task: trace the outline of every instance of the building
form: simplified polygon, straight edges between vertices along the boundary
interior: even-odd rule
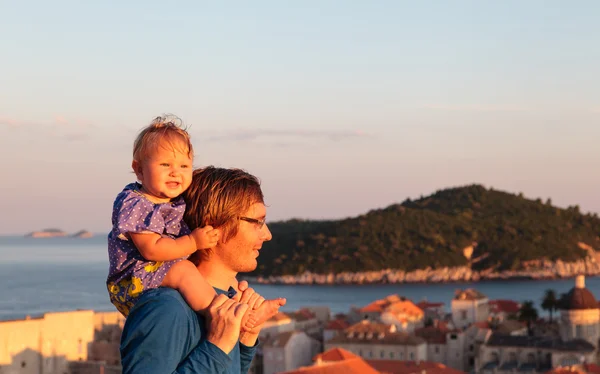
[[[401,298],[401,299],[388,305],[384,310],[380,317],[381,322],[388,324],[394,324],[399,331],[412,332],[417,328],[424,327],[424,311],[420,308],[409,299]]]
[[[528,334],[527,326],[525,323],[515,320],[505,320],[497,325],[494,331],[500,334],[507,335],[521,335],[523,336]]]
[[[464,330],[465,334],[465,353],[464,370],[470,372],[475,368],[475,364],[480,351],[480,347],[488,340],[492,333],[492,330],[488,322],[478,322],[471,325]]]
[[[489,316],[492,321],[497,322],[501,322],[508,319],[509,317],[513,317],[518,315],[520,308],[520,304],[516,301],[504,299],[498,299],[494,300],[489,300]]]
[[[434,325],[420,328],[415,330],[415,335],[424,339],[427,343],[427,354],[426,359],[427,361],[436,362],[444,364],[447,364],[447,334],[449,331],[446,324],[442,323],[439,323]]]
[[[343,332],[347,328],[351,325],[344,319],[334,319],[329,321],[329,322],[325,327],[323,333],[323,341],[325,342],[331,339],[335,336]]]
[[[311,364],[313,357],[321,350],[321,344],[302,331],[291,331],[284,332],[272,337],[264,342],[262,349],[263,357],[263,374],[273,374],[287,371]]]
[[[425,340],[419,337],[403,332],[397,331],[396,325],[390,325],[364,320],[355,324],[344,330],[344,332],[325,342],[325,350],[338,347],[345,349],[363,358],[377,360],[383,359],[396,360],[426,360],[427,354],[427,345]]]
[[[79,310],[75,311],[47,313],[38,318],[28,318],[24,320],[4,321],[0,322],[0,373],[31,374],[61,374],[70,371],[69,363],[75,361],[99,360],[116,365],[120,364],[118,353],[118,342],[124,319],[118,312],[98,313],[91,310]]]
[[[446,313],[445,310],[445,304],[442,302],[430,302],[423,300],[416,304],[424,313],[425,319],[430,321],[443,319]]]
[[[352,308],[349,315],[349,319],[351,323],[355,323],[360,321],[364,319],[372,321],[380,321],[381,314],[385,311],[387,307],[394,303],[406,299],[396,294],[392,294],[394,295],[389,295],[383,299],[377,300],[361,308]]]
[[[329,306],[307,306],[300,309],[303,310],[308,310],[314,314],[318,321],[321,325],[326,325],[331,319],[331,311]]]
[[[500,374],[505,373],[511,373],[515,371],[546,371],[556,367],[575,365],[584,362],[595,363],[595,347],[587,341],[580,339],[565,341],[559,338],[527,336],[515,336],[493,333],[486,343],[482,345],[477,362],[477,371],[485,374],[492,373]]]
[[[578,339],[584,339],[591,343],[597,347],[600,336],[600,310],[597,302],[594,296],[585,286],[585,277],[581,275],[575,279],[575,285],[560,301],[560,314],[559,331],[560,335],[563,340]]]
[[[457,290],[454,297],[451,302],[452,316],[453,323],[457,328],[462,329],[473,323],[487,320],[489,316],[489,309],[488,298],[480,292],[474,289],[467,289],[465,290]]]
[[[389,324],[394,324],[399,330],[411,332],[424,325],[425,317],[424,311],[410,300],[396,294],[387,296],[383,299],[377,300],[361,308],[357,308],[352,309],[349,318],[351,323],[355,323],[364,320],[379,322],[380,321]]]
[[[268,339],[269,337],[277,335],[283,332],[291,331],[295,329],[295,322],[290,316],[282,312],[280,312],[268,320],[264,323],[259,335],[263,339]]]
[[[322,338],[322,330],[320,326],[319,322],[315,314],[311,311],[307,309],[301,309],[295,312],[290,312],[286,314],[294,321],[294,329],[303,331],[312,336],[317,337]]]

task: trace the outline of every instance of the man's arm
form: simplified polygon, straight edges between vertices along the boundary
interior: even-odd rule
[[[197,315],[185,302],[181,296],[176,290],[164,288],[147,291],[140,299],[127,318],[121,340],[121,354],[123,370],[123,374],[165,374],[169,373],[186,374],[198,373],[217,374],[226,373],[228,368],[231,364],[231,358],[214,344],[206,340],[202,340],[202,331]]]
[[[239,344],[240,350],[240,356],[241,374],[246,374],[249,370],[253,359],[256,353],[257,348],[258,344],[258,333],[254,334],[249,332],[242,332],[240,335],[240,340]]]
[[[250,331],[245,331],[241,332],[239,340],[241,373],[246,374],[249,370],[253,359],[256,353],[258,344],[258,337],[262,328],[262,324],[255,327]],[[250,308],[257,308],[266,300],[260,294],[256,293],[254,289],[248,287],[248,284],[245,280],[239,283],[238,288],[242,293],[240,298],[240,302],[248,304]]]

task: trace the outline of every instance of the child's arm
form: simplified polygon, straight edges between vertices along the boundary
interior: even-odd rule
[[[189,255],[193,253],[198,249],[210,248],[216,244],[218,236],[217,230],[214,230],[210,225],[205,227],[196,229],[189,235],[185,235],[175,239],[167,237],[163,237],[159,234],[150,232],[146,233],[129,233],[129,235],[142,256],[147,260],[152,261],[168,261],[178,259]]]

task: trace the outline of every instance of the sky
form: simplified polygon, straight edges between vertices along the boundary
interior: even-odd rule
[[[578,204],[583,212],[600,212],[600,50],[599,1],[520,1],[298,1],[210,2],[182,1],[0,1],[0,155],[2,159],[0,190],[0,234],[19,234],[51,227],[73,231],[109,232],[113,199],[126,184],[135,180],[130,167],[133,141],[138,131],[158,115],[172,112],[188,125],[196,153],[195,166],[241,167],[260,178],[268,207],[268,220],[301,219],[335,219],[354,216],[449,187],[476,183],[533,198],[549,198],[560,207]]]

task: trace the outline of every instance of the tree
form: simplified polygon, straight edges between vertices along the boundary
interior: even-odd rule
[[[547,289],[542,300],[541,307],[545,311],[549,312],[550,316],[550,322],[552,322],[553,318],[553,312],[557,310],[558,308],[558,301],[556,293],[553,289]]]
[[[528,334],[532,336],[532,325],[538,318],[538,312],[534,305],[533,301],[529,300],[525,300],[521,305],[518,316],[518,321],[526,322],[527,326]]]

